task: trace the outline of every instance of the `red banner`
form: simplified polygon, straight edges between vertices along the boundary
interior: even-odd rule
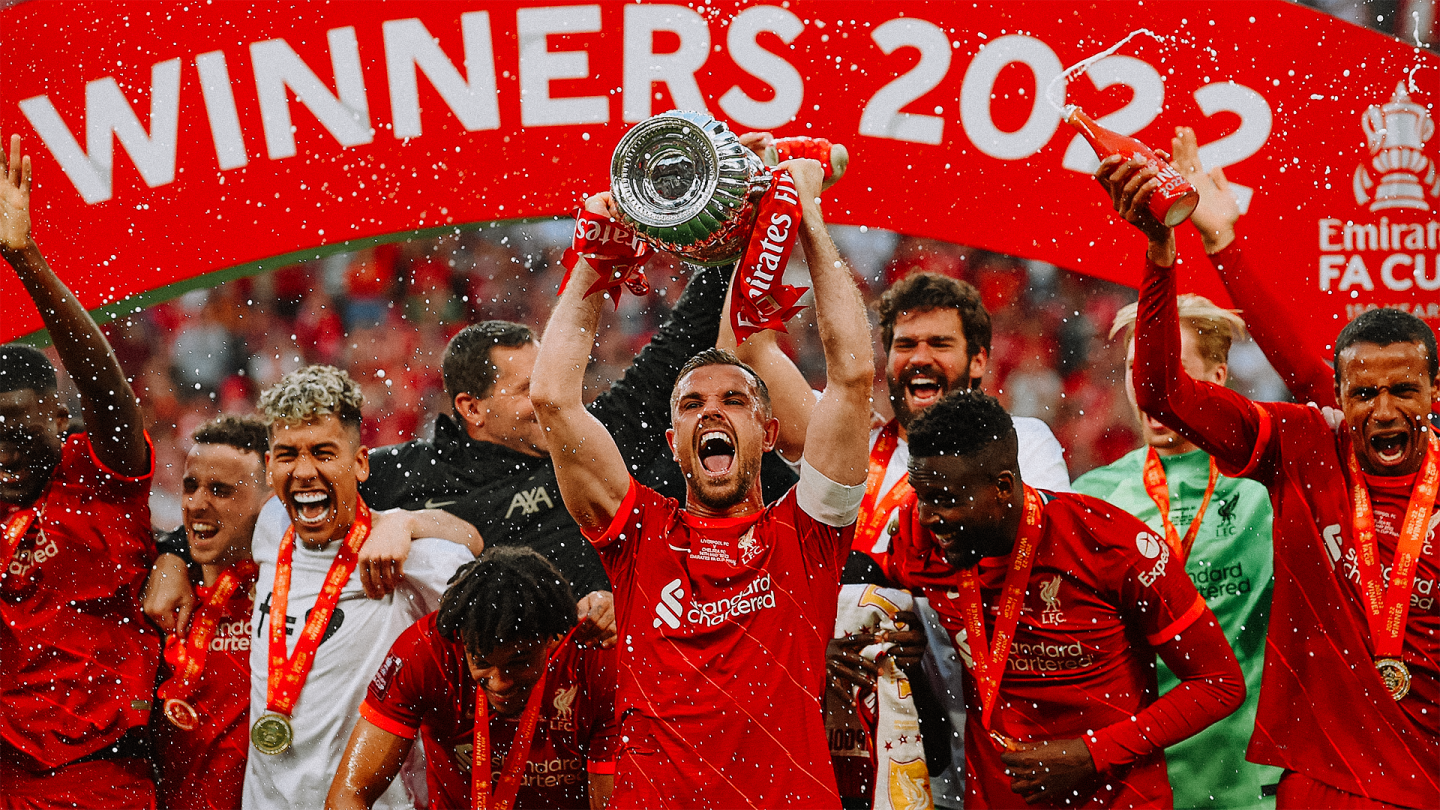
[[[1440,324],[1440,199],[1432,109],[1440,88],[1437,56],[1285,2],[925,2],[921,0],[718,2],[699,10],[680,4],[600,2],[170,2],[33,0],[0,11],[0,131],[22,133],[35,160],[36,240],[85,305],[112,314],[194,287],[333,250],[481,221],[571,214],[586,192],[605,187],[611,150],[630,123],[672,108],[703,108],[738,129],[821,135],[847,145],[854,159],[844,180],[826,195],[831,222],[869,225],[1016,254],[1130,284],[1138,279],[1143,239],[1115,218],[1092,178],[1092,151],[1041,95],[1060,70],[1143,26],[1163,38],[1138,37],[1070,83],[1064,94],[1106,126],[1164,148],[1176,124],[1196,127],[1206,167],[1223,166],[1242,194],[1251,260],[1282,305],[1313,326],[1301,339],[1326,354],[1339,325],[1365,306],[1402,306]],[[0,272],[1,338],[25,334],[40,324],[13,274]],[[1181,285],[1226,301],[1207,262],[1190,261]],[[1181,251],[1198,260],[1199,242],[1185,225]]]

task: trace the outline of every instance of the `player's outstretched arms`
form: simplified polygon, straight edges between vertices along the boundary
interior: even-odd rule
[[[1183,369],[1180,362],[1181,344],[1173,265],[1177,259],[1173,232],[1148,211],[1148,199],[1158,186],[1158,170],[1138,160],[1112,156],[1103,160],[1095,176],[1111,198],[1115,211],[1147,236],[1147,267],[1142,281],[1135,333],[1136,346],[1133,374],[1137,403],[1140,409],[1223,461],[1232,469],[1243,469],[1249,461],[1259,436],[1258,418],[1251,403],[1241,395],[1217,385],[1195,381]]]
[[[326,810],[368,810],[385,791],[398,773],[414,742],[385,730],[362,717],[355,726],[329,790],[325,806]]]
[[[72,293],[48,266],[31,235],[31,163],[28,156],[22,157],[20,136],[12,135],[7,166],[0,181],[0,253],[13,268],[35,304],[65,368],[79,390],[84,421],[96,458],[107,468],[128,478],[148,475],[151,464],[140,407],[118,361],[100,329]]]
[[[584,258],[579,258],[546,326],[532,379],[531,398],[540,425],[545,432],[563,500],[569,513],[582,528],[601,529],[609,525],[628,491],[630,477],[621,453],[606,428],[583,405],[584,375],[597,330],[603,298],[599,293],[586,298],[585,293],[600,277]],[[587,199],[586,209],[598,213],[611,213],[608,192]]]
[[[809,264],[815,300],[817,324],[826,360],[826,392],[816,404],[806,431],[804,458],[813,469],[839,485],[857,486],[866,480],[872,385],[875,371],[869,327],[862,298],[848,267],[844,264],[826,228],[818,200],[824,171],[816,160],[800,159],[781,163],[793,176],[803,209],[799,239]]]

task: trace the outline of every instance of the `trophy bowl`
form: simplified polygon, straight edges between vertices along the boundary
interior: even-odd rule
[[[618,142],[611,164],[611,192],[625,222],[646,241],[693,264],[712,266],[734,262],[743,252],[756,217],[756,201],[770,185],[771,175],[761,160],[722,123],[703,113],[672,111],[651,117],[635,126]]]

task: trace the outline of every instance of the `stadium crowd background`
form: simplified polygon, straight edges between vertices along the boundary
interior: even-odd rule
[[[570,219],[524,223],[494,223],[437,236],[336,254],[187,294],[104,327],[140,398],[157,454],[151,513],[156,527],[171,528],[179,523],[180,472],[194,427],[221,413],[252,413],[256,396],[286,373],[313,362],[345,368],[365,389],[364,440],[371,448],[429,435],[435,413],[447,411],[439,360],[447,340],[467,323],[496,318],[543,326],[564,273],[559,257],[570,240]],[[843,253],[859,277],[868,301],[899,277],[914,271],[938,272],[974,283],[993,317],[995,337],[986,387],[1016,415],[1044,419],[1065,446],[1071,477],[1113,461],[1139,443],[1138,433],[1124,393],[1124,349],[1103,334],[1117,310],[1137,298],[1134,290],[1031,261],[878,230],[831,226]],[[653,289],[645,298],[625,295],[617,312],[608,312],[589,373],[589,396],[605,390],[645,344],[683,288],[685,270],[663,255],[646,267]],[[1258,401],[1285,399],[1286,389],[1253,343],[1246,341],[1232,352],[1232,386]],[[812,385],[824,386],[823,356],[814,326],[805,325],[784,340]],[[795,259],[788,282],[805,283],[803,259]],[[883,380],[876,389],[875,406],[889,416]]]

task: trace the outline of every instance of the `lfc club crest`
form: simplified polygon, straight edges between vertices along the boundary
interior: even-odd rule
[[[1367,205],[1370,211],[1401,208],[1431,210],[1427,198],[1440,197],[1440,181],[1435,164],[1422,150],[1434,134],[1435,124],[1427,109],[1411,100],[1402,80],[1388,103],[1371,105],[1362,116],[1361,122],[1371,157],[1368,171],[1365,165],[1358,166],[1352,181],[1357,204]]]

